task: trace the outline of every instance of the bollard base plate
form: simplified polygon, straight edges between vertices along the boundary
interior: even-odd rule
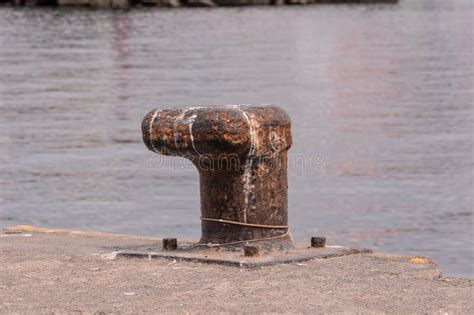
[[[271,252],[261,256],[253,257],[245,257],[243,251],[227,251],[217,248],[210,248],[198,251],[193,251],[183,247],[173,251],[154,250],[148,246],[148,248],[128,248],[116,252],[116,257],[155,259],[167,259],[181,261],[189,261],[213,264],[217,264],[240,267],[260,267],[280,264],[300,262],[316,259],[322,259],[362,253],[372,253],[371,249],[345,247],[341,246],[327,246],[323,248],[316,248],[300,245],[295,245],[294,249],[288,251],[278,252]]]

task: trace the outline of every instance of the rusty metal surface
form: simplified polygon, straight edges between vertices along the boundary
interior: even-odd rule
[[[292,143],[290,118],[283,110],[275,106],[222,106],[220,107],[204,107],[160,109],[154,110],[147,114],[142,123],[143,141],[150,150],[159,154],[181,156],[192,161],[200,172],[201,218],[221,219],[243,224],[233,224],[202,220],[202,234],[200,243],[225,243],[259,239],[268,239],[260,243],[267,249],[291,249],[292,241],[286,228],[280,228],[288,225],[287,198],[287,153]],[[266,225],[267,227],[246,226],[246,224]],[[278,228],[271,228],[267,226],[281,226]]]

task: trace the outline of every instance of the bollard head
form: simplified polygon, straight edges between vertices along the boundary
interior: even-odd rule
[[[236,156],[241,157],[251,154],[257,156],[271,155],[282,150],[288,150],[291,145],[291,122],[289,116],[282,110],[275,106],[218,106],[214,107],[195,107],[176,109],[157,109],[152,111],[145,116],[142,125],[143,141],[152,152],[168,155],[182,156],[194,160],[200,157],[214,159],[228,158],[228,156]]]

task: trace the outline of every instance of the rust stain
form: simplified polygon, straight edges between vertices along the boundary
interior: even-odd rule
[[[430,262],[430,260],[424,257],[414,257],[410,259],[410,262],[416,264],[426,264]]]

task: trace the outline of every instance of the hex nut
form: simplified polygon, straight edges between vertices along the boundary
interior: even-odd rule
[[[259,256],[260,254],[260,247],[256,245],[245,245],[244,248],[244,255],[247,257],[252,257]]]
[[[321,248],[325,247],[326,242],[326,238],[324,237],[311,237],[311,247],[316,248]]]
[[[165,238],[162,240],[163,244],[163,250],[176,250],[177,248],[177,239],[175,238]]]

